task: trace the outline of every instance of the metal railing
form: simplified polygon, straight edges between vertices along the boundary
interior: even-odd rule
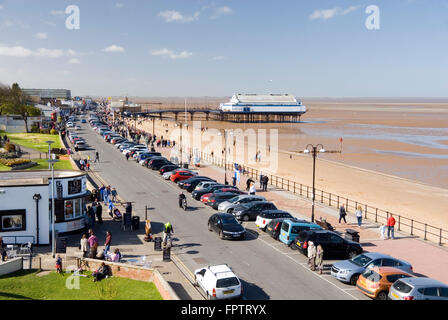
[[[3,235],[3,240],[5,244],[11,244],[15,245],[20,244],[26,244],[30,241],[33,245],[35,242],[35,236],[29,235],[31,236],[11,236]],[[17,240],[18,238],[23,240],[19,242]],[[13,241],[9,240],[12,239],[13,239]]]
[[[354,213],[360,205],[363,211],[364,218],[374,221],[376,223],[385,224],[392,213],[396,221],[395,229],[399,231],[414,236],[419,236],[426,240],[434,242],[441,246],[448,240],[448,230],[435,226],[397,214],[354,200],[315,188],[315,201],[329,206],[339,208],[343,203],[347,213]],[[268,174],[269,180],[269,184],[278,188],[292,192],[306,198],[312,198],[312,187],[307,185],[290,180],[286,178],[270,174]],[[223,159],[203,152],[198,152],[199,158],[219,167],[224,167],[224,163]],[[260,170],[242,164],[243,174],[257,181],[261,173]],[[226,163],[227,170],[234,171],[234,163]]]

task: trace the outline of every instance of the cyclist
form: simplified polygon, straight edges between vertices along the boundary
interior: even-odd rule
[[[168,222],[164,224],[163,235],[163,244],[166,245],[166,241],[168,236],[169,236],[171,240],[171,234],[175,232],[174,231],[172,224],[169,222]]]

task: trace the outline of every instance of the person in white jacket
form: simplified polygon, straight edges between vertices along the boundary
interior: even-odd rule
[[[308,256],[308,264],[311,270],[314,271],[315,269],[316,248],[316,247],[313,242],[314,241],[308,241],[308,246],[307,250]]]

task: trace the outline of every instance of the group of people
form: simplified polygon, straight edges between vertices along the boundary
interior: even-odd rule
[[[263,191],[267,191],[268,181],[269,183],[269,177],[266,175],[262,175],[261,173],[260,178],[260,187],[262,190]]]
[[[311,270],[313,271],[317,270],[321,275],[323,271],[323,259],[324,251],[322,245],[318,244],[317,245],[312,241],[308,241],[308,246],[307,250],[308,256],[308,264]]]
[[[88,234],[83,234],[80,243],[79,248],[83,253],[83,257],[86,257],[94,259],[98,257],[98,249],[99,243],[97,238],[93,230],[94,229],[89,229]],[[111,251],[112,237],[112,233],[109,231],[107,231],[104,246],[104,251],[99,256],[99,258],[103,258],[106,260],[114,262],[119,262],[121,259],[121,253],[117,247],[113,252]]]

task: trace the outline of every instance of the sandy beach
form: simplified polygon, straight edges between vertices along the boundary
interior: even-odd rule
[[[278,129],[278,157],[273,147],[269,153],[270,141],[267,137],[266,149],[259,145],[255,147],[262,152],[261,162],[253,163],[253,154],[245,154],[244,161],[252,167],[308,185],[312,185],[312,156],[294,153],[305,148],[307,144],[322,144],[326,150],[341,150],[341,145],[338,138],[343,137],[342,154],[319,153],[316,165],[316,187],[323,190],[429,224],[447,229],[448,217],[446,210],[448,206],[448,130],[446,123],[448,116],[448,102],[438,101],[374,101],[349,100],[345,101],[309,100],[303,103],[308,106],[308,111],[299,123],[246,124],[201,120],[202,127],[228,130],[266,129],[268,136],[271,129]],[[155,121],[155,132],[157,136],[169,137],[175,128],[173,120]],[[187,106],[191,108],[201,106],[216,107],[217,98],[208,98],[201,104],[200,99]],[[183,108],[183,99],[174,99],[156,107]],[[201,144],[204,149],[214,150],[215,156],[221,156],[220,145],[215,142]],[[137,126],[145,131],[152,132],[152,121],[147,121]],[[232,162],[234,154],[239,152],[230,145],[228,149],[228,161]],[[278,164],[274,173],[270,169],[270,156],[275,157]],[[190,133],[192,129],[192,122],[188,121]],[[245,140],[245,151],[249,149]],[[179,121],[185,121],[180,116]]]

